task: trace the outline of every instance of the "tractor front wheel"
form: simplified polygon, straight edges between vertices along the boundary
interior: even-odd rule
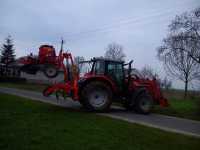
[[[45,65],[44,67],[44,71],[43,69],[45,76],[47,76],[49,78],[53,78],[57,76],[58,74],[58,68],[57,70],[56,66],[52,65]]]
[[[138,95],[135,101],[134,108],[134,110],[138,113],[145,114],[149,114],[153,107],[153,100],[151,96],[150,97],[149,93],[145,92],[142,92],[142,93]]]
[[[84,87],[81,95],[82,95],[83,100],[81,100],[81,103],[87,110],[92,111],[96,111],[103,112],[109,110],[110,106],[112,102],[112,92],[109,86],[104,83],[100,82],[91,82]]]

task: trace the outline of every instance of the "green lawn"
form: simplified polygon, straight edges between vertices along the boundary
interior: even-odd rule
[[[27,149],[32,150],[42,150],[46,149],[51,150],[61,150],[66,149],[75,150],[80,149],[90,150],[97,149],[95,150],[106,149],[123,149],[145,150],[143,149],[152,150],[161,150],[159,149],[168,150],[175,150],[179,149],[184,150],[192,150],[199,149],[200,143],[198,138],[191,137],[173,133],[166,132],[156,129],[135,124],[131,124],[126,122],[95,115],[96,114],[72,110],[38,102],[15,96],[4,94],[0,94],[0,149],[5,150],[23,150]]]
[[[156,106],[153,111],[155,113],[157,113],[172,116],[181,117],[196,120],[200,120],[200,99],[192,97],[193,95],[193,93],[189,93],[190,98],[185,100],[181,98],[183,97],[183,91],[179,90],[171,90],[169,91],[165,91],[164,93],[165,95],[168,99],[170,106],[166,108],[163,108],[159,106]],[[47,86],[48,85],[40,84],[21,83],[0,83],[0,86],[13,88],[30,90],[33,91],[42,92]]]
[[[164,108],[159,106],[154,107],[154,108],[153,112],[156,113],[172,116],[180,117],[185,118],[196,120],[200,120],[200,99],[180,99],[172,98],[168,100],[170,101],[169,102],[170,106]]]

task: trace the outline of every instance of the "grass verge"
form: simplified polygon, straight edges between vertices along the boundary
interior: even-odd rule
[[[95,149],[99,150],[114,149],[127,149],[142,150],[146,149],[150,150],[165,149],[175,150],[179,149],[184,150],[194,150],[199,149],[200,143],[198,138],[191,137],[173,133],[166,132],[156,129],[135,124],[131,124],[126,122],[95,115],[95,114],[71,110],[51,105],[38,102],[15,96],[4,94],[0,94],[0,149],[8,150],[15,149],[23,150],[27,149],[32,150],[41,150],[45,149],[52,150],[61,150],[65,149],[76,150],[76,149],[83,150],[91,150]]]
[[[195,120],[199,120],[200,122],[200,100],[196,99],[180,99],[172,98],[168,100],[170,101],[169,102],[170,106],[164,108],[159,106],[155,106],[154,110],[152,111],[155,113],[163,114],[166,115],[179,117],[184,118]]]

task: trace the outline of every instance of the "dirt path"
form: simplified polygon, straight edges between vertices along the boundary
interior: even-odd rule
[[[125,111],[123,108],[113,106],[110,112],[108,113],[98,113],[98,115],[108,116],[109,117],[126,121],[133,123],[136,123],[141,124],[147,126],[158,128],[166,131],[179,133],[187,135],[191,135],[193,136],[200,137],[200,121],[195,121],[191,120],[168,116],[155,114],[145,115],[141,115],[130,112]],[[43,97],[41,93],[30,91],[16,89],[10,88],[6,88],[0,87],[0,92],[2,93],[6,93],[15,95],[27,98],[33,100],[41,101],[43,102],[52,104],[64,107],[72,108],[76,109],[80,109],[81,105],[77,102],[75,102],[71,100],[66,100],[62,99],[58,100],[54,97]]]

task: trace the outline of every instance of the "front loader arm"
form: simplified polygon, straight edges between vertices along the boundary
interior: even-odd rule
[[[161,106],[165,107],[169,105],[167,99],[164,97],[160,87],[159,84],[156,79],[148,80],[150,79],[143,79],[139,78],[134,81],[134,85],[138,88],[139,87],[141,88],[142,87],[146,89],[152,97],[155,103],[159,104]]]
[[[78,74],[76,65],[74,63],[73,58],[71,54],[72,53],[60,53],[59,56],[59,63],[61,68],[63,69],[64,73],[64,83],[57,83],[52,85],[48,87],[43,91],[43,95],[46,96],[48,96],[54,93],[60,92],[64,93],[68,96],[72,97],[72,99],[77,100],[78,100],[78,82],[79,76]]]
[[[154,99],[155,103],[156,102],[161,106],[165,107],[169,105],[169,104],[166,98],[164,97],[160,87],[156,79],[151,80],[147,81],[150,83],[150,89],[149,87],[150,94],[151,92]]]

